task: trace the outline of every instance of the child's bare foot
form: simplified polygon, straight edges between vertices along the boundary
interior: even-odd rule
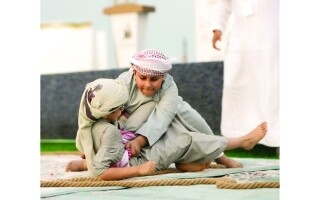
[[[70,161],[67,165],[65,169],[66,172],[70,172],[83,171],[87,170],[85,160],[73,160],[71,161]]]
[[[246,150],[250,150],[251,149],[262,139],[263,139],[266,134],[268,129],[267,128],[267,124],[268,123],[264,122],[262,123],[249,133],[247,135],[243,136],[243,140],[241,144],[242,148]]]
[[[227,156],[224,155],[220,157],[215,160],[216,163],[219,164],[223,165],[227,168],[241,168],[243,167],[242,163],[241,163],[237,161],[227,157]]]
[[[181,171],[184,172],[195,172],[202,171],[210,167],[211,161],[207,161],[209,162],[199,163],[175,163],[176,168]]]
[[[208,161],[210,162],[204,163],[205,167],[206,168],[210,168],[211,162],[212,161]]]

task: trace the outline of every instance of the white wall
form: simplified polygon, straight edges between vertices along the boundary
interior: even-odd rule
[[[40,74],[64,73],[68,72],[87,71],[95,69],[106,69],[106,50],[104,41],[98,42],[100,40],[104,40],[104,33],[96,33],[89,22],[82,23],[45,23],[41,25],[40,40],[41,49],[40,54]]]

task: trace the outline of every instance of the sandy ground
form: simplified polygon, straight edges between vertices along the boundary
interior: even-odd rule
[[[65,172],[65,167],[69,161],[81,159],[79,155],[74,154],[74,155],[70,154],[64,155],[66,154],[62,155],[41,155],[41,172],[40,176],[41,180],[51,180],[68,178],[79,177],[84,177],[88,176],[87,172]]]

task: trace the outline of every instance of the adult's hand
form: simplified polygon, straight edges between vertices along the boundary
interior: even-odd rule
[[[221,41],[222,32],[219,30],[215,30],[213,31],[212,44],[213,48],[217,50],[219,50],[221,49],[216,46],[217,41]]]

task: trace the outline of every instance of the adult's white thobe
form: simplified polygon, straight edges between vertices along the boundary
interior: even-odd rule
[[[223,34],[223,39],[226,39],[225,43],[224,66],[224,80],[222,104],[221,131],[222,134],[229,137],[235,137],[240,136],[250,131],[263,121],[267,121],[268,127],[268,133],[260,143],[268,146],[279,147],[279,0],[218,0],[215,10],[212,30],[221,30]]]

